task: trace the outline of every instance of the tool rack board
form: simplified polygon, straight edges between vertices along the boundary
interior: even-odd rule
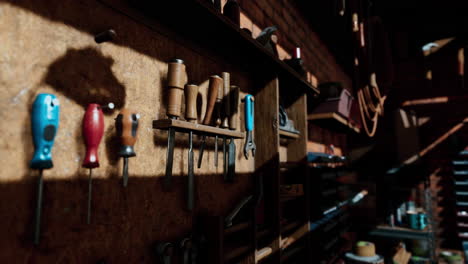
[[[174,155],[173,188],[169,193],[162,189],[167,146],[167,131],[152,129],[153,120],[166,118],[165,85],[167,62],[174,57],[183,58],[187,67],[187,80],[200,85],[198,121],[202,119],[206,106],[206,94],[209,76],[225,71],[230,72],[232,83],[241,87],[243,94],[253,90],[251,76],[240,68],[212,55],[209,49],[195,48],[180,39],[172,38],[124,15],[97,1],[37,1],[1,1],[0,6],[2,21],[0,25],[1,44],[0,83],[2,103],[0,110],[3,120],[0,131],[3,136],[0,142],[0,155],[5,165],[0,173],[0,213],[2,220],[0,246],[0,260],[14,260],[18,262],[49,263],[62,262],[75,263],[94,263],[103,258],[110,263],[155,263],[155,257],[151,250],[154,241],[177,241],[190,233],[196,214],[202,212],[224,215],[246,194],[252,190],[251,174],[254,170],[254,159],[246,160],[242,154],[244,140],[236,139],[236,179],[234,184],[223,183],[221,166],[215,168],[213,164],[213,139],[208,137],[202,169],[195,168],[196,194],[196,207],[193,213],[185,211],[188,135],[177,133]],[[52,93],[57,95],[61,105],[61,117],[53,153],[54,168],[44,171],[44,195],[41,244],[35,249],[32,244],[33,221],[38,173],[27,168],[33,152],[30,124],[31,105],[37,93]],[[93,217],[91,225],[86,225],[87,170],[80,167],[85,152],[81,128],[86,105],[94,102],[101,103],[114,102],[116,110],[105,114],[105,133],[99,149],[100,167],[93,170]],[[129,160],[129,185],[125,190],[121,183],[122,161],[117,155],[119,143],[115,135],[114,119],[123,106],[136,110],[140,115],[139,138],[135,146],[137,156]],[[97,44],[94,40],[95,35],[110,28],[117,32],[116,41]],[[243,108],[241,104],[239,115],[239,133],[244,131]],[[195,161],[201,136],[194,136]],[[222,164],[222,151],[218,162]]]

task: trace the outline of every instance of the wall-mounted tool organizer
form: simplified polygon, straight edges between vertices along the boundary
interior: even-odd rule
[[[236,131],[209,126],[198,124],[196,124],[181,120],[165,119],[159,120],[153,120],[153,129],[159,129],[166,130],[170,128],[174,128],[177,132],[184,133],[188,133],[191,131],[198,135],[205,135],[213,137],[217,135],[217,136],[222,137],[222,136],[231,137],[237,139],[242,139],[246,136],[244,132]]]
[[[308,256],[309,241],[308,230],[310,199],[308,169],[306,162],[307,128],[306,96],[315,96],[318,91],[282,62],[268,53],[253,39],[200,1],[188,2],[185,8],[175,7],[172,2],[144,10],[120,0],[106,0],[87,3],[88,7],[110,24],[118,24],[115,41],[101,41],[88,36],[110,26],[100,24],[86,12],[80,16],[75,12],[79,5],[62,6],[63,14],[67,14],[67,27],[59,30],[70,30],[69,34],[59,35],[62,49],[48,48],[32,55],[50,53],[43,67],[34,68],[34,76],[45,76],[45,80],[32,79],[30,83],[41,83],[37,90],[52,91],[65,103],[66,119],[62,120],[57,136],[60,146],[54,148],[56,165],[53,172],[44,172],[47,190],[44,200],[45,219],[57,219],[59,213],[61,221],[44,221],[42,232],[47,249],[63,248],[64,252],[79,252],[81,262],[91,263],[97,258],[107,256],[108,262],[158,262],[157,257],[148,254],[148,249],[154,241],[174,241],[192,230],[192,223],[199,212],[207,211],[214,215],[225,215],[236,204],[239,194],[249,193],[254,195],[247,218],[228,227],[221,222],[225,253],[223,258],[212,263],[236,262],[253,263],[288,263]],[[244,94],[252,94],[255,99],[254,135],[256,148],[256,156],[245,160],[240,146],[236,154],[238,181],[228,185],[219,177],[221,168],[213,169],[211,157],[205,156],[204,164],[210,162],[209,167],[199,169],[197,203],[192,212],[185,211],[185,179],[188,160],[186,138],[189,133],[207,137],[232,138],[242,147],[246,138],[242,102],[239,108],[239,124],[236,130],[206,125],[198,115],[199,124],[192,123],[190,118],[169,119],[165,116],[168,111],[167,96],[167,62],[174,57],[184,58],[191,82],[196,83],[203,103],[207,102],[208,80],[212,74],[228,69]],[[116,112],[111,115],[104,113],[105,128],[99,149],[100,168],[93,171],[93,196],[93,215],[89,226],[85,224],[87,178],[80,166],[85,151],[81,136],[81,119],[92,93],[101,93],[103,98],[112,97],[116,100]],[[128,187],[122,187],[122,166],[126,157],[118,154],[122,144],[115,116],[127,106],[138,112],[138,141],[134,143],[139,156],[129,159],[130,165]],[[5,220],[5,225],[13,230],[24,230],[23,222],[30,219],[30,186],[23,187],[22,179],[29,177],[28,170],[7,169],[6,173],[17,176],[13,191],[3,192],[5,200],[11,199],[14,193],[19,193],[18,214]],[[164,130],[173,129],[177,138],[174,149],[173,191],[164,193],[165,158],[167,154],[166,133],[155,132],[151,129]],[[37,26],[41,34],[35,35],[41,42],[54,43],[46,38],[58,26],[39,16],[34,16],[33,30]],[[21,109],[18,119],[25,120],[28,116],[24,106],[28,100],[19,85],[12,85],[11,102],[21,102],[16,105],[8,104],[15,109]],[[299,134],[282,131],[278,123],[280,101]],[[18,142],[17,130],[29,134],[23,123],[15,122],[7,132]],[[23,256],[29,251],[19,243],[12,242],[8,249]],[[171,26],[170,10],[179,10],[181,24]],[[8,156],[8,162],[21,164],[23,157],[19,155]],[[208,41],[213,34],[227,41],[222,45]],[[301,186],[295,194],[284,195],[284,190],[292,186]],[[26,8],[44,12],[43,6],[28,2]],[[79,85],[86,79],[85,93],[74,93],[69,91],[81,91]],[[97,74],[79,65],[96,65]],[[13,241],[18,234],[11,232],[4,237]],[[78,240],[89,241],[78,246],[67,242]],[[60,253],[52,253],[42,258],[58,258]],[[129,242],[118,239],[119,235],[133,238]],[[187,82],[176,84],[179,90],[184,89]],[[192,143],[197,147],[201,137],[195,137]],[[24,149],[30,150],[32,143],[25,142]],[[72,39],[81,39],[80,45],[74,45]],[[52,21],[60,21],[63,17],[52,17]],[[125,256],[108,252],[127,252]],[[20,11],[8,6],[15,15]],[[63,52],[63,43],[71,43]],[[5,210],[12,211],[13,207],[6,205]],[[215,225],[208,225],[206,229],[215,229]]]

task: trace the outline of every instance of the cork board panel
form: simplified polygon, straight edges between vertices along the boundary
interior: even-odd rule
[[[187,66],[187,80],[200,86],[198,109],[205,109],[207,82],[210,75],[224,71],[232,72],[231,82],[240,86],[244,93],[252,88],[248,75],[236,67],[197,51],[192,50],[189,45],[172,40],[95,1],[49,1],[40,3],[31,1],[0,1],[0,85],[1,97],[0,114],[3,121],[0,127],[0,155],[4,166],[0,173],[0,211],[3,220],[0,229],[0,262],[41,263],[94,263],[103,258],[109,263],[154,263],[155,259],[151,246],[156,241],[170,241],[174,242],[189,234],[196,214],[202,212],[225,215],[242,198],[251,191],[250,175],[254,168],[254,159],[246,160],[242,157],[243,140],[237,140],[236,183],[224,184],[222,178],[222,166],[214,167],[213,139],[209,139],[201,170],[196,168],[196,210],[191,213],[185,210],[185,186],[187,171],[188,135],[177,135],[174,155],[174,189],[168,193],[162,190],[162,179],[164,175],[167,140],[167,131],[152,130],[152,120],[165,117],[165,78],[168,60],[174,57],[183,58]],[[32,246],[33,220],[35,207],[37,171],[32,171],[27,167],[33,151],[30,123],[31,104],[38,93],[54,93],[61,102],[60,123],[53,150],[54,168],[44,171],[44,192],[41,243],[37,248]],[[114,102],[118,110],[105,114],[105,133],[99,149],[100,167],[93,170],[93,212],[91,225],[86,225],[87,170],[80,167],[85,151],[81,129],[83,115],[87,104]],[[136,147],[137,157],[129,159],[129,187],[123,189],[121,179],[122,161],[116,154],[119,144],[115,134],[114,118],[123,106],[136,110],[141,116]],[[96,44],[93,35],[112,27],[119,35],[115,42]],[[200,138],[194,137],[195,161],[197,161]],[[240,123],[243,132],[243,111],[241,106]],[[200,110],[199,121],[205,113]]]

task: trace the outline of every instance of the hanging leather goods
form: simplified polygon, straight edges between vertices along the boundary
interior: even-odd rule
[[[377,73],[380,77],[379,81],[383,84],[384,91],[390,86],[393,80],[393,72],[391,59],[387,36],[380,18],[376,17],[370,17],[359,22],[356,15],[353,19],[353,25],[359,25],[359,37],[355,42],[362,50],[358,59],[365,61],[363,66],[357,66],[362,73],[367,72],[368,79],[364,81],[360,89],[358,89],[357,94],[361,118],[364,129],[369,137],[373,137],[377,129],[379,117],[384,115],[384,104],[386,99],[386,95],[382,95],[377,79]],[[385,63],[385,67],[380,65]]]

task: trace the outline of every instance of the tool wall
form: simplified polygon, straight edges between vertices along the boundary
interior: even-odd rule
[[[178,6],[177,2],[108,0],[90,1],[7,1],[0,2],[0,86],[2,94],[1,156],[5,165],[0,174],[0,211],[2,222],[0,229],[0,261],[13,259],[24,263],[189,263],[198,254],[199,263],[301,263],[313,261],[310,232],[311,209],[317,206],[309,189],[314,183],[307,160],[308,138],[329,144],[344,143],[345,139],[330,136],[333,132],[321,130],[319,138],[308,131],[307,100],[317,97],[318,90],[288,65],[270,53],[254,39],[202,0],[183,1],[187,6]],[[45,110],[58,115],[32,126],[36,115],[45,116]],[[53,167],[42,162],[41,150],[47,153],[52,150]],[[53,146],[36,144],[51,136],[49,125],[54,125]],[[222,105],[220,111],[230,113],[217,122],[217,107]],[[193,167],[195,192],[190,191],[190,173]],[[50,102],[61,110],[59,114],[48,109]],[[208,117],[211,103],[215,104],[211,123]],[[225,167],[224,147],[231,157]],[[203,142],[205,142],[202,161],[198,167]],[[41,185],[43,189],[42,202],[37,195]],[[213,90],[223,97],[211,97]]]
[[[209,76],[228,71],[231,75],[231,84],[241,87],[241,97],[253,90],[252,75],[205,49],[184,41],[183,37],[167,31],[162,27],[155,30],[99,2],[91,1],[5,1],[0,4],[1,21],[0,26],[0,86],[2,93],[1,157],[4,165],[0,175],[0,214],[2,218],[0,246],[0,260],[15,260],[19,263],[95,263],[102,259],[109,263],[153,263],[156,259],[152,244],[161,241],[177,242],[190,235],[196,214],[203,212],[215,215],[226,215],[235,204],[252,190],[251,174],[254,170],[254,159],[246,160],[243,156],[244,139],[236,139],[236,174],[233,183],[224,183],[222,166],[214,167],[214,137],[208,137],[201,169],[195,167],[195,209],[191,212],[186,209],[186,193],[188,134],[176,133],[174,154],[172,190],[163,190],[167,145],[167,131],[153,129],[153,120],[166,119],[167,77],[168,61],[173,58],[182,58],[186,66],[186,81],[199,85],[197,98],[198,122],[202,122],[207,103],[206,97]],[[53,168],[43,171],[44,185],[42,207],[42,225],[39,245],[33,246],[34,217],[38,171],[28,168],[34,151],[30,121],[33,101],[39,93],[55,94],[60,103],[60,119],[53,149]],[[92,169],[93,185],[92,214],[89,225],[87,219],[88,169],[82,168],[85,147],[82,131],[83,116],[89,103],[103,105],[113,102],[116,109],[104,111],[104,132],[98,151],[100,166]],[[138,138],[134,147],[137,156],[129,159],[129,176],[127,188],[122,186],[122,160],[118,154],[120,146],[114,120],[124,106],[139,113]],[[96,43],[95,36],[112,28],[116,35],[111,41]],[[239,132],[245,132],[243,105],[239,107]],[[201,135],[194,135],[193,140],[196,162]],[[220,150],[219,161],[221,165],[223,155]],[[180,113],[186,113],[183,105]]]

